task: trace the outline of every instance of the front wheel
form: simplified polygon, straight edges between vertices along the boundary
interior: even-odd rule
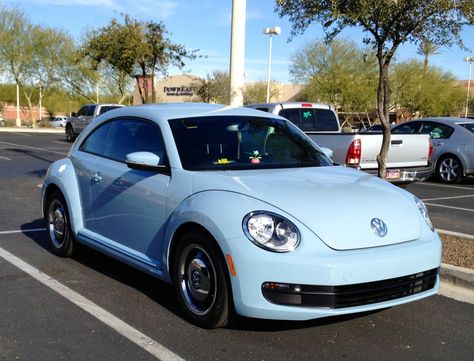
[[[180,306],[187,319],[198,326],[205,328],[216,328],[225,326],[229,322],[230,310],[230,287],[226,273],[226,268],[221,255],[220,249],[210,235],[200,231],[191,231],[184,235],[180,241],[173,258],[173,282]]]
[[[454,156],[450,155],[445,156],[441,157],[437,164],[436,173],[438,177],[442,182],[447,183],[458,183],[462,180],[463,174],[463,169],[462,164],[458,158]]]
[[[67,257],[71,256],[74,250],[75,242],[70,224],[69,215],[66,202],[62,194],[58,191],[54,191],[48,196],[46,205],[45,220],[48,233],[48,237],[53,253],[62,257]]]

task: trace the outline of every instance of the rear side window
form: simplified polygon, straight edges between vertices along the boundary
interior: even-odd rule
[[[294,108],[292,109],[284,109],[279,112],[279,116],[285,117],[301,129],[305,131],[338,131],[339,127],[337,119],[333,111],[326,109],[304,108]]]
[[[454,129],[451,127],[447,125],[439,123],[433,122],[423,122],[420,130],[420,134],[429,134],[432,139],[448,139],[451,135],[452,134]]]
[[[103,114],[111,110],[118,108],[121,108],[117,106],[103,106],[100,108],[99,115],[102,114]]]

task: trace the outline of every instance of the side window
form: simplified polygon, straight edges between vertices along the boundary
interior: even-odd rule
[[[409,123],[403,124],[392,130],[392,133],[399,134],[418,134],[418,131],[420,127],[420,123],[418,122],[412,122],[414,123]]]
[[[123,118],[113,120],[104,124],[91,133],[81,146],[80,150],[125,163],[126,155],[133,152],[145,151],[154,153],[160,157],[160,164],[167,164],[163,139],[159,127],[155,124],[151,122],[139,119],[132,119],[128,120]]]
[[[83,107],[78,111],[77,116],[82,116],[86,115],[87,111],[89,107],[90,106],[85,106]]]
[[[99,115],[103,114],[109,111],[120,107],[114,106],[101,106],[100,110],[99,111]]]
[[[94,105],[90,105],[92,106],[89,106],[85,115],[88,116],[93,116],[94,114],[94,113],[96,106]]]
[[[443,124],[434,122],[425,122],[422,126],[420,132],[422,134],[429,134],[432,139],[448,139],[451,135],[453,131],[453,128],[448,126],[448,125]]]
[[[299,109],[284,109],[280,111],[278,115],[279,115],[287,119],[297,126],[300,127],[301,127],[300,120],[300,113]]]

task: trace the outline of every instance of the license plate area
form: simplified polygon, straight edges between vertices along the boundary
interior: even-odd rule
[[[386,171],[386,179],[399,179],[400,177],[400,171],[399,169],[395,170],[391,169]]]

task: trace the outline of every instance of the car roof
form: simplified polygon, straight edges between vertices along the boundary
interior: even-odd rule
[[[264,107],[274,107],[278,105],[282,106],[282,108],[297,108],[302,107],[303,104],[307,105],[311,104],[311,108],[326,109],[333,109],[332,105],[327,104],[311,102],[274,102],[270,103],[258,103],[245,105],[248,106],[255,107],[259,106]]]
[[[429,117],[425,118],[415,119],[411,121],[434,121],[445,124],[449,125],[456,124],[470,123],[474,123],[474,119],[467,118],[453,117]]]
[[[159,121],[165,121],[169,119],[186,118],[206,116],[248,116],[271,117],[275,117],[274,115],[249,108],[222,105],[218,104],[198,103],[187,102],[185,103],[166,103],[143,105],[133,106],[111,110],[103,115],[109,118],[121,116],[137,116]]]

